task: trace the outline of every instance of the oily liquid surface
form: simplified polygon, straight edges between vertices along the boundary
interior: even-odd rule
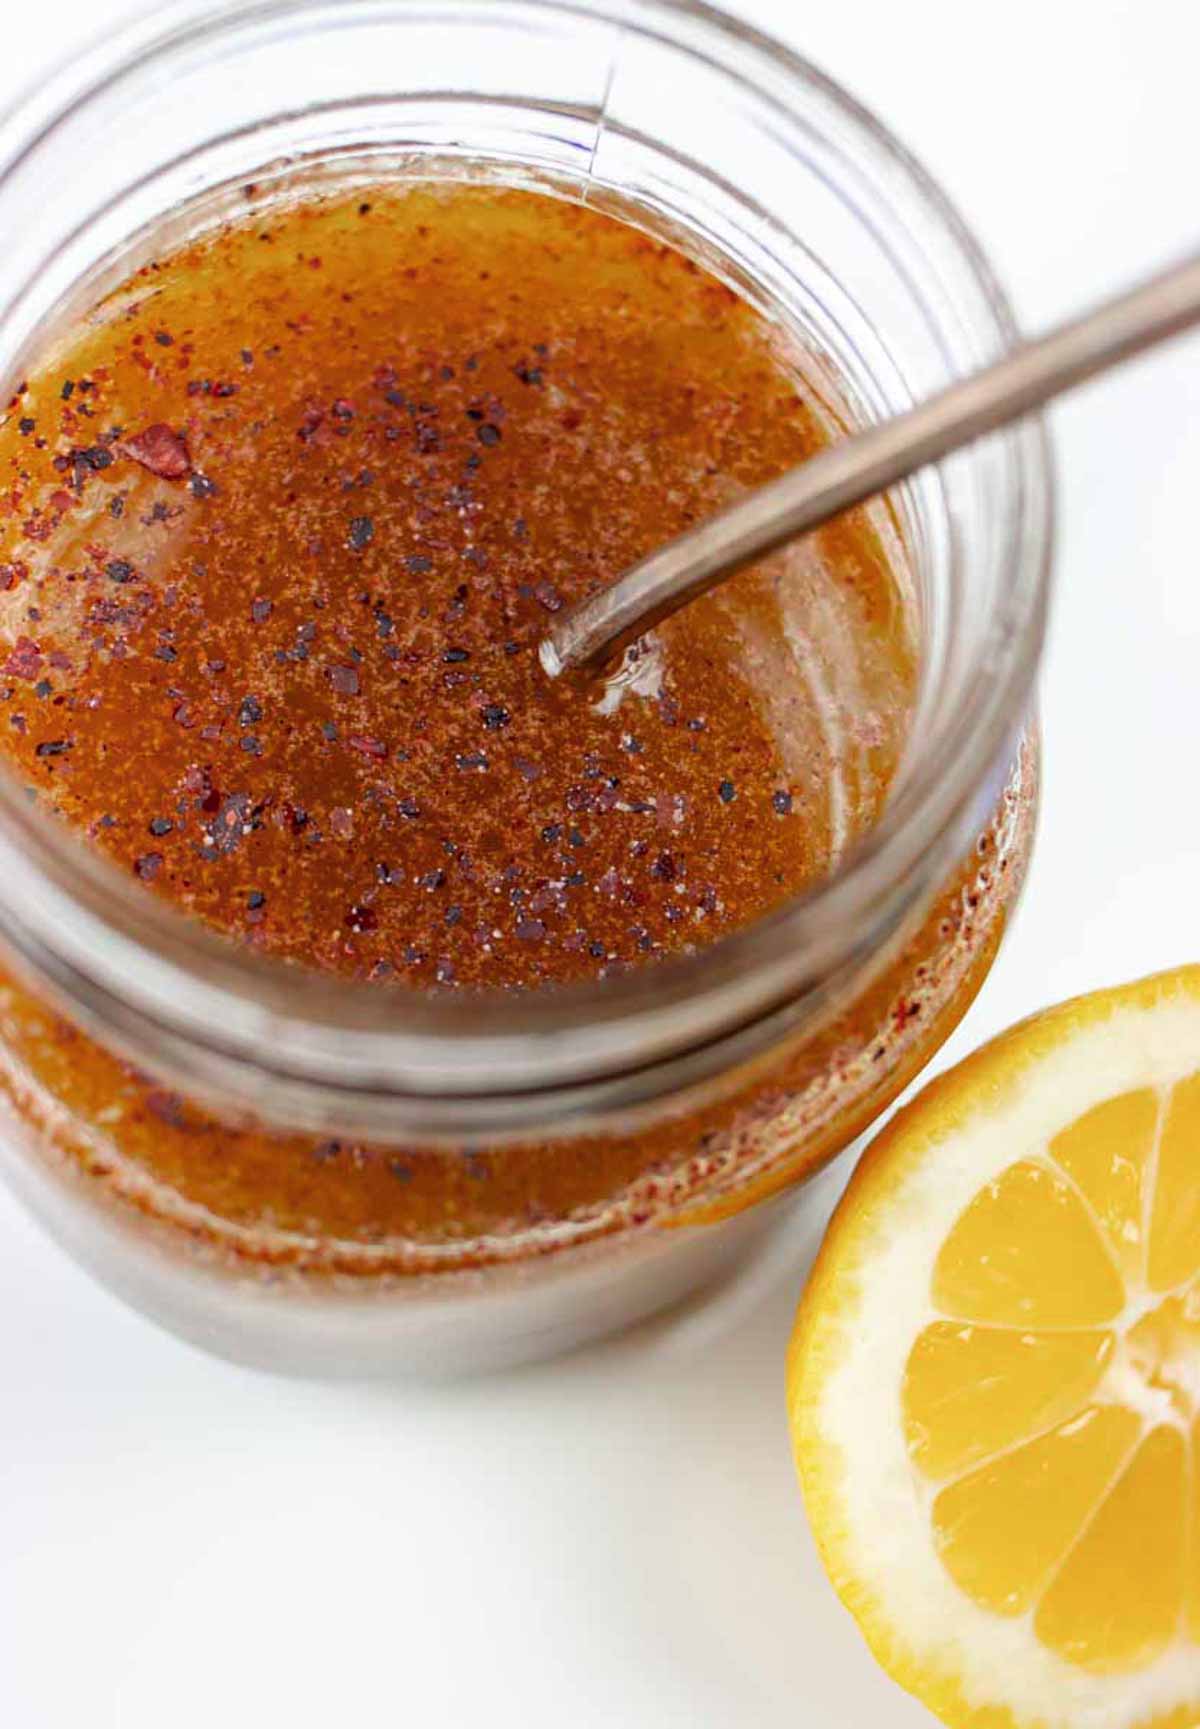
[[[638,694],[604,705],[544,680],[535,645],[553,613],[731,496],[810,454],[824,434],[772,352],[765,326],[731,292],[622,223],[547,197],[459,186],[303,206],[265,224],[249,222],[140,274],[20,397],[0,437],[4,500],[0,741],[28,780],[125,870],[231,935],[338,972],[438,984],[515,986],[578,978],[712,941],[823,874],[845,841],[874,818],[895,761],[911,699],[913,665],[895,578],[861,518],[784,571],[786,602],[761,578],[665,627]]]
[[[916,687],[910,616],[893,567],[868,519],[859,512],[663,625],[626,685],[587,697],[543,680],[535,645],[553,613],[714,508],[814,452],[828,435],[758,314],[682,256],[608,216],[539,194],[445,184],[359,193],[254,216],[140,272],[29,376],[0,427],[0,745],[28,785],[126,872],[231,937],[293,962],[429,988],[523,988],[602,975],[707,944],[820,877],[878,814],[903,743]],[[597,1205],[656,1157],[638,1138],[467,1155],[382,1151],[221,1128],[12,994],[3,1029],[8,1045],[79,1121],[101,1121],[119,1156],[206,1217],[370,1244],[514,1228]]]

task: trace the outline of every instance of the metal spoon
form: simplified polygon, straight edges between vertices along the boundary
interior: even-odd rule
[[[1034,340],[1023,343],[996,364],[952,384],[917,407],[829,447],[656,551],[604,589],[557,616],[538,648],[542,666],[552,679],[568,670],[600,667],[652,626],[734,573],[845,509],[878,494],[925,466],[1026,414],[1085,381],[1200,323],[1200,255],[1190,258]]]

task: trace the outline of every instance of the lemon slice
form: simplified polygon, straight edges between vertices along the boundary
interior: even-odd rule
[[[1200,1720],[1200,966],[1064,1004],[1016,1027],[924,1090],[879,1136],[858,1167],[831,1225],[798,1316],[789,1362],[789,1410],[804,1496],[826,1569],[885,1669],[948,1724],[976,1729],[1192,1729]]]

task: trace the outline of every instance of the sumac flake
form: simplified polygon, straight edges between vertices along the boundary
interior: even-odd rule
[[[190,473],[191,465],[186,444],[182,435],[164,423],[155,423],[141,432],[122,440],[120,448],[124,454],[159,477],[166,479],[181,479]]]
[[[342,695],[358,695],[360,688],[358,671],[355,667],[337,663],[327,669],[327,676],[334,691]]]
[[[19,636],[2,669],[6,675],[31,680],[38,678],[42,662],[42,655],[36,642],[24,636]]]

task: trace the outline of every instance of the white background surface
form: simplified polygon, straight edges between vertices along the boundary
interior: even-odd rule
[[[789,1259],[743,1290],[740,1307],[635,1335],[547,1367],[444,1389],[388,1390],[289,1384],[213,1362],[158,1332],[91,1284],[0,1194],[0,1723],[7,1729],[302,1729],[328,1724],[709,1726],[916,1729],[930,1720],[877,1673],[819,1573],[794,1484],[782,1404],[783,1351],[802,1274],[803,1230]],[[1193,341],[1089,392],[1054,415],[1063,487],[1058,600],[1043,685],[1047,777],[1041,833],[1026,903],[989,984],[938,1066],[1021,1014],[1071,992],[1197,957],[1200,829],[1196,758],[1200,735],[1200,560],[1195,518],[1200,474],[1200,344]],[[1200,15],[1191,0],[1007,0],[1003,7],[950,0],[740,0],[737,8],[805,51],[878,109],[925,160],[972,219],[1032,327],[1200,239],[1195,85]],[[4,0],[0,98],[115,8],[72,0],[41,8]]]

